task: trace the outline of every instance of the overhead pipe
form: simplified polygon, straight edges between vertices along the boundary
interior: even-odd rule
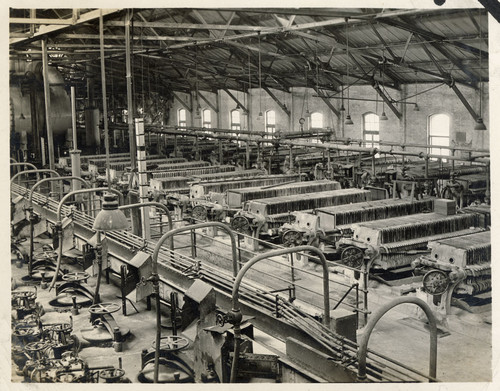
[[[102,187],[100,188],[95,188],[83,189],[70,192],[63,197],[59,203],[57,208],[56,219],[57,217],[55,228],[57,232],[58,236],[58,257],[57,261],[56,268],[53,278],[49,287],[49,291],[53,289],[59,272],[62,259],[62,225],[61,214],[63,204],[72,196],[78,194],[104,192],[106,191],[116,193],[123,203],[123,196],[121,192],[112,188]],[[100,281],[100,275],[99,278]]]
[[[234,232],[226,225],[219,222],[206,222],[204,223],[196,224],[183,227],[172,230],[163,235],[157,242],[153,251],[152,260],[152,272],[148,280],[152,282],[153,286],[153,292],[156,298],[156,330],[155,349],[154,372],[154,383],[158,382],[160,348],[161,332],[161,320],[160,305],[159,286],[158,263],[158,258],[161,247],[166,240],[170,238],[172,240],[169,244],[171,250],[173,250],[173,236],[181,232],[208,227],[215,227],[223,230],[227,232],[231,239],[233,263],[233,276],[236,276],[238,272],[238,268],[236,244],[236,240]]]
[[[30,244],[29,248],[28,269],[28,274],[31,275],[32,261],[34,249],[34,221],[33,204],[32,200],[33,194],[36,188],[47,182],[55,181],[72,180],[76,180],[82,182],[87,188],[91,187],[89,183],[80,177],[69,176],[65,177],[47,178],[43,179],[34,184],[30,191],[28,202],[28,208],[30,227]]]
[[[384,305],[378,309],[370,316],[369,320],[364,329],[358,349],[358,368],[357,381],[366,381],[366,362],[369,339],[374,328],[378,321],[391,309],[399,305],[408,303],[417,305],[423,310],[427,317],[430,328],[430,347],[429,370],[429,379],[432,381],[436,381],[437,364],[437,330],[436,319],[427,303],[416,297],[409,296],[405,297],[399,297]]]
[[[315,253],[318,257],[323,267],[323,290],[324,310],[323,323],[328,329],[330,325],[329,281],[329,274],[327,261],[323,252],[312,246],[304,245],[295,247],[270,251],[263,254],[256,255],[246,262],[237,275],[233,285],[232,296],[232,309],[228,317],[234,326],[234,343],[233,358],[230,377],[230,383],[234,383],[236,380],[240,350],[241,329],[240,326],[242,317],[239,300],[239,289],[242,280],[247,271],[255,264],[262,260],[276,256],[298,252],[303,252],[307,251]]]

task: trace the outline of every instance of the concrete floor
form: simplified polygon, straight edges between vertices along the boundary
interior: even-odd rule
[[[491,312],[474,314],[453,307],[453,315],[449,317],[449,327],[452,334],[438,339],[438,380],[448,382],[491,382]],[[81,330],[90,327],[88,312],[84,307],[78,315],[73,317],[74,333],[83,344],[79,355],[89,362],[90,366],[113,365],[118,366],[118,358],[121,357],[126,376],[134,382],[140,369],[140,356],[143,349],[150,347],[154,338],[155,324],[154,311],[146,311],[146,303],[136,303],[140,313],[135,313],[132,306],[128,305],[128,316],[124,317],[121,311],[114,313],[117,324],[130,328],[131,334],[123,345],[123,352],[117,352],[111,347],[92,347],[82,338]],[[380,321],[372,334],[369,347],[374,350],[404,363],[424,373],[428,372],[429,348],[429,333],[424,329],[414,306],[405,305],[392,310]],[[44,323],[59,322],[69,322],[70,312],[58,312],[47,304],[56,294],[39,288],[37,301],[43,303],[46,313],[42,318]],[[370,294],[370,307],[372,311],[382,304],[394,298],[394,291],[389,287],[379,284],[373,284]],[[108,285],[104,281],[101,285],[101,301],[121,303],[117,296],[119,292],[118,288],[112,284]],[[268,336],[260,335],[259,339],[263,342],[271,345],[273,350],[284,351],[284,344]],[[26,266],[20,269],[12,265],[12,278],[19,282],[26,273]],[[12,382],[19,382],[24,380],[13,371]],[[95,286],[95,279],[91,278],[88,283],[91,287]],[[162,335],[169,335],[169,330],[162,329]]]

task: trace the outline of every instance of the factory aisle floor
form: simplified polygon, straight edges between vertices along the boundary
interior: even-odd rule
[[[437,377],[439,381],[448,382],[490,382],[492,378],[492,340],[491,311],[476,313],[471,313],[456,307],[451,307],[452,314],[447,317],[447,333],[438,332],[438,346]],[[427,328],[425,315],[416,305],[404,304],[391,310],[383,316],[373,331],[369,343],[369,348],[386,355],[423,372],[428,375],[429,365],[429,333]],[[372,288],[370,297],[371,311],[375,310],[382,304],[394,299],[389,286],[378,285]],[[358,335],[364,331],[360,328]]]
[[[471,314],[453,307],[454,314],[449,319],[451,334],[438,339],[438,380],[448,382],[491,382],[491,312],[480,314]],[[136,313],[129,303],[127,307],[129,316],[124,316],[120,310],[114,314],[117,323],[130,329],[131,334],[123,345],[123,352],[117,352],[111,347],[98,347],[92,346],[82,338],[81,330],[90,327],[88,310],[84,307],[73,319],[73,329],[83,346],[79,355],[90,363],[91,367],[106,365],[118,366],[118,358],[122,357],[122,364],[128,378],[135,382],[137,375],[141,368],[141,351],[150,347],[154,338],[155,324],[154,311],[147,311],[145,302],[135,304],[140,312]],[[428,374],[429,346],[429,333],[422,327],[423,322],[418,320],[417,306],[405,305],[394,309],[384,316],[375,328],[370,341],[369,348],[377,351],[423,372]],[[43,304],[46,314],[42,317],[43,323],[60,322],[69,322],[70,312],[59,312],[48,304],[56,295],[53,291],[38,289],[37,301]],[[394,298],[390,287],[379,285],[372,287],[369,307],[372,311],[382,304]],[[121,304],[118,288],[112,284],[106,284],[103,279],[101,286],[101,301]],[[12,263],[12,277],[18,284],[26,273],[26,266],[20,269]],[[24,379],[12,371],[12,382],[20,382]],[[277,341],[272,346],[279,351],[284,347],[284,343]],[[90,278],[89,283],[91,288],[95,286],[95,278]],[[163,335],[168,335],[170,331],[162,329]]]

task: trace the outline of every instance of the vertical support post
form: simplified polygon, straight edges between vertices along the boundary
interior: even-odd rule
[[[131,39],[130,34],[131,15],[128,9],[125,22],[125,38],[126,60],[126,73],[127,95],[127,101],[128,113],[127,118],[128,124],[130,153],[132,170],[136,169],[136,142],[134,134],[134,124],[133,120],[135,112],[133,100],[131,64],[131,52],[130,43]]]
[[[72,176],[77,177],[81,177],[81,166],[80,155],[81,151],[77,147],[77,135],[76,112],[76,100],[75,87],[71,85],[71,98],[72,120],[72,130],[73,144],[73,148],[70,152],[71,158],[71,164]],[[77,180],[72,180],[72,191],[81,189],[81,182]]]
[[[220,138],[218,141],[219,157],[219,165],[222,165],[223,163],[223,154],[222,141]]]
[[[137,153],[138,175],[139,195],[141,203],[148,202],[148,182],[147,175],[146,158],[144,134],[144,122],[143,118],[135,118],[135,131],[137,139]],[[142,236],[146,239],[150,239],[151,235],[150,228],[149,207],[143,207],[141,210]]]
[[[108,126],[107,103],[106,79],[105,70],[104,45],[103,17],[102,13],[102,9],[100,9],[99,24],[100,47],[101,67],[101,79],[102,101],[103,114],[104,134],[105,149],[106,163],[106,179],[108,187],[112,186],[111,185],[110,168],[110,155],[109,157],[110,150],[109,143]]]
[[[50,118],[50,89],[48,71],[48,61],[47,44],[46,39],[42,39],[42,53],[43,75],[44,88],[45,106],[46,125],[49,160],[49,169],[53,170],[55,169],[54,150],[54,146],[53,137]],[[54,191],[54,184],[52,181],[51,186],[51,191]]]
[[[30,17],[31,19],[35,19],[36,17],[36,9],[30,9]],[[34,35],[35,31],[35,25],[36,24],[32,23],[30,25],[30,35]]]
[[[127,317],[127,310],[126,305],[127,303],[125,293],[125,286],[127,271],[127,266],[125,265],[121,265],[120,268],[120,279],[121,285],[120,283],[121,290],[122,310],[123,315]]]
[[[245,164],[245,168],[248,169],[250,168],[250,158],[251,152],[250,141],[246,141],[245,146],[246,144],[246,153],[245,157],[246,159]]]
[[[171,292],[170,296],[171,312],[171,313],[172,335],[176,336],[177,334],[177,300],[178,300],[177,296],[177,292]]]

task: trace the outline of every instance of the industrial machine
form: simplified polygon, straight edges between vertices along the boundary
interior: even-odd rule
[[[258,238],[261,234],[276,238],[279,228],[285,223],[293,223],[295,217],[290,213],[293,211],[309,211],[321,207],[366,201],[370,199],[371,195],[370,191],[358,189],[341,189],[311,193],[307,193],[271,198],[255,199],[248,202],[245,206],[243,210],[237,213],[231,222],[231,225],[234,230],[250,235],[254,238]]]
[[[480,223],[479,215],[472,213],[456,214],[454,201],[435,199],[434,204],[434,213],[422,213],[367,222],[357,223],[352,226],[353,233],[351,238],[342,238],[339,242],[339,246],[353,246],[362,249],[369,254],[371,261],[369,267],[380,268],[385,270],[409,265],[422,252],[427,252],[427,245],[430,241],[466,235],[479,232],[485,229],[479,227]]]
[[[422,285],[421,289],[427,294],[428,303],[438,315],[438,319],[444,320],[451,312],[451,306],[453,297],[462,299],[465,303],[473,298],[484,304],[491,302],[491,231],[485,231],[466,236],[432,241],[427,244],[432,253],[421,256],[412,262],[412,266],[417,274],[423,275]]]

